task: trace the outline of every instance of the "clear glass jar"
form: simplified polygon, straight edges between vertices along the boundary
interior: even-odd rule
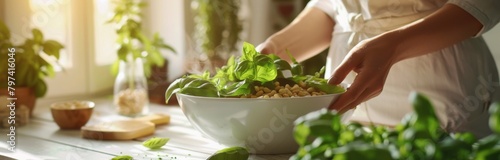
[[[117,113],[126,116],[133,116],[131,117],[147,114],[149,110],[149,105],[148,90],[147,81],[144,73],[142,59],[137,57],[135,60],[127,61],[120,61],[118,74],[115,80],[114,89],[114,103]]]

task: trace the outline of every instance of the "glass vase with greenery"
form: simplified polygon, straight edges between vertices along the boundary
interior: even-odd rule
[[[168,50],[175,53],[175,50],[164,42],[157,32],[153,35],[152,39],[146,36],[142,29],[142,24],[141,9],[146,6],[145,2],[134,0],[120,0],[114,2],[115,6],[114,11],[114,15],[108,22],[116,25],[116,32],[118,36],[117,41],[119,47],[117,53],[118,59],[114,64],[112,68],[114,73],[119,73],[115,82],[114,99],[119,114],[130,116],[140,115],[147,113],[148,97],[148,87],[145,79],[150,76],[152,67],[158,66],[160,67],[165,65],[166,60],[162,55],[161,50]]]

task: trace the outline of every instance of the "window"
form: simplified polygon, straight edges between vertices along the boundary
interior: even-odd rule
[[[53,39],[62,43],[65,47],[61,54],[59,62],[62,66],[53,78],[45,78],[48,85],[48,92],[45,98],[70,97],[102,94],[110,94],[113,88],[114,78],[110,71],[110,66],[116,59],[115,27],[104,22],[113,14],[112,0],[93,0],[89,1],[65,0],[22,0],[20,1],[0,1],[0,16],[11,30],[14,43],[24,41],[25,37],[31,36],[31,28],[35,27],[43,31],[45,39]],[[185,32],[184,21],[184,13],[187,2],[183,0],[171,0],[167,1],[148,1],[148,6],[144,11],[144,31],[159,32],[164,41],[173,46],[178,52],[177,56],[170,57],[169,71],[174,79],[183,73],[182,54],[185,50],[184,45]]]
[[[96,56],[92,42],[94,37],[93,30],[92,18],[87,15],[93,15],[93,10],[92,1],[52,0],[28,0],[26,1],[3,1],[4,5],[2,7],[4,20],[11,30],[14,43],[24,41],[24,37],[31,36],[31,28],[35,27],[40,29],[44,34],[44,39],[53,39],[62,43],[66,47],[62,50],[59,62],[63,66],[58,71],[54,77],[45,79],[48,85],[48,92],[46,96],[48,98],[94,94],[100,92],[111,92],[112,84],[114,79],[109,71],[109,65],[98,65],[92,60]]]

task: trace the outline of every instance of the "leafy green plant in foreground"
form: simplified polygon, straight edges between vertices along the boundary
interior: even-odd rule
[[[310,113],[301,117],[295,121],[294,137],[300,147],[296,154],[290,158],[295,160],[316,159],[331,159],[335,160],[356,159],[398,160],[409,159],[435,159],[439,160],[444,159],[462,160],[475,159],[479,160],[496,159],[500,159],[500,103],[494,103],[490,108],[490,126],[495,133],[487,137],[477,140],[472,133],[457,133],[453,134],[445,133],[439,126],[439,122],[434,111],[433,106],[427,98],[417,93],[413,93],[410,98],[415,112],[408,115],[402,120],[401,124],[393,129],[389,129],[381,126],[371,126],[367,128],[358,123],[354,122],[347,124],[342,124],[340,120],[340,115],[334,111],[322,110]]]
[[[324,68],[314,75],[303,75],[302,67],[292,56],[293,64],[290,64],[284,60],[273,54],[265,55],[257,52],[252,44],[244,42],[243,47],[243,55],[237,58],[233,57],[229,58],[226,65],[217,70],[216,74],[212,76],[207,72],[200,75],[191,75],[185,76],[174,81],[169,87],[165,94],[167,102],[174,93],[181,93],[190,95],[210,97],[235,97],[250,94],[256,85],[263,86],[274,86],[274,82],[278,81],[291,85],[296,84],[302,81],[307,85],[314,87],[328,94],[336,93],[340,93],[345,90],[341,87],[328,84],[326,79],[319,76],[325,72]],[[288,75],[283,73],[290,73]]]

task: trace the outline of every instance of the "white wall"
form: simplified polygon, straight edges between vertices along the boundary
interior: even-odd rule
[[[163,37],[165,43],[173,47],[177,52],[174,56],[173,53],[169,51],[161,51],[164,55],[169,61],[168,70],[169,80],[171,81],[176,78],[184,74],[184,55],[186,51],[185,37],[186,33],[184,27],[185,29],[185,21],[184,17],[185,13],[185,4],[184,0],[171,0],[165,1],[151,0],[147,0],[148,5],[144,15],[144,30],[149,32],[150,36],[157,31],[162,39]]]

